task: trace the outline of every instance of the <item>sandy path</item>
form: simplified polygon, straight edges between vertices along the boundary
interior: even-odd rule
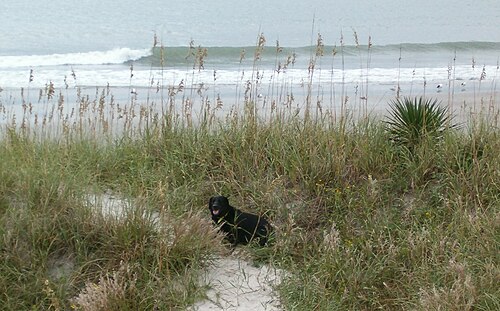
[[[252,265],[245,260],[230,256],[226,258],[217,258],[206,271],[203,282],[211,288],[207,292],[207,299],[197,303],[188,310],[195,311],[225,310],[229,311],[238,310],[258,311],[263,310],[269,311],[274,310],[281,310],[278,297],[273,291],[273,286],[278,284],[280,280],[280,271],[265,265],[259,268]]]

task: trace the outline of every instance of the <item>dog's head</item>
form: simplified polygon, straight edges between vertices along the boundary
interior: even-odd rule
[[[213,216],[220,218],[224,217],[229,211],[230,211],[231,207],[227,198],[223,196],[215,196],[210,198],[209,203],[209,208],[212,215]]]

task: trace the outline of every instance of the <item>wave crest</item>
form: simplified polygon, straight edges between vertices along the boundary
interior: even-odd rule
[[[151,49],[142,49],[138,50],[127,48],[116,48],[116,49],[105,51],[97,51],[74,53],[61,54],[41,55],[2,56],[0,56],[0,68],[8,68],[31,67],[47,66],[70,65],[90,65],[113,64],[121,64],[128,61],[133,61],[151,55],[152,53]]]

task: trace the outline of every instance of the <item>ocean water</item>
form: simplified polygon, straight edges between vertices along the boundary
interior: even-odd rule
[[[92,0],[69,1],[55,0],[49,2],[24,0],[4,1],[0,4],[0,105],[18,106],[24,101],[39,101],[38,91],[24,92],[52,86],[58,91],[69,95],[71,90],[92,90],[97,87],[114,87],[118,100],[129,101],[131,89],[139,102],[156,89],[182,85],[187,89],[202,88],[213,97],[224,96],[229,103],[249,81],[259,84],[258,94],[270,98],[276,94],[304,94],[304,85],[312,80],[316,94],[340,92],[349,97],[377,98],[377,103],[393,96],[396,89],[408,95],[443,91],[434,89],[439,83],[458,92],[475,92],[481,88],[494,93],[499,75],[500,43],[500,0],[489,0],[470,2],[447,0],[435,1],[425,0],[406,3],[397,0],[361,1],[340,0],[284,1],[277,2],[260,0],[248,1],[223,0],[205,1],[123,0],[119,2]],[[260,33],[266,39],[264,47],[256,60],[256,47]],[[198,52],[206,53],[202,64],[195,58]],[[323,56],[316,55],[319,37]],[[311,59],[315,65],[311,72]]]

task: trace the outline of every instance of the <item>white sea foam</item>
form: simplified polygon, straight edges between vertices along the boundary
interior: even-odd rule
[[[90,65],[113,64],[120,64],[128,61],[132,61],[152,54],[151,49],[141,49],[137,50],[128,48],[117,48],[109,51],[96,51],[77,53],[56,54],[46,55],[31,55],[9,56],[0,56],[0,68],[9,68],[32,67],[66,65]]]
[[[38,67],[33,69],[33,78],[30,82],[30,67],[24,70],[16,69],[0,69],[0,86],[4,88],[39,88],[51,83],[57,88],[74,87],[78,86],[87,87],[103,86],[132,87],[149,87],[177,85],[183,81],[184,87],[198,87],[201,83],[206,86],[229,85],[244,85],[249,81],[255,83],[257,80],[255,72],[237,70],[216,70],[214,79],[214,70],[208,70],[162,69],[147,68],[138,66],[134,68],[132,79],[129,66],[119,64],[115,65],[72,66]],[[469,66],[457,66],[450,77],[447,67],[434,68],[430,67],[418,68],[382,68],[334,70],[329,69],[315,72],[312,80],[313,84],[340,84],[344,83],[358,85],[378,85],[404,83],[446,83],[453,80],[479,80],[482,70],[473,69]],[[259,85],[306,85],[310,80],[308,69],[291,69],[285,72],[277,73],[272,68],[259,70]],[[490,74],[486,76],[486,80],[494,79],[498,74],[498,70],[493,66],[486,66],[484,71]]]

